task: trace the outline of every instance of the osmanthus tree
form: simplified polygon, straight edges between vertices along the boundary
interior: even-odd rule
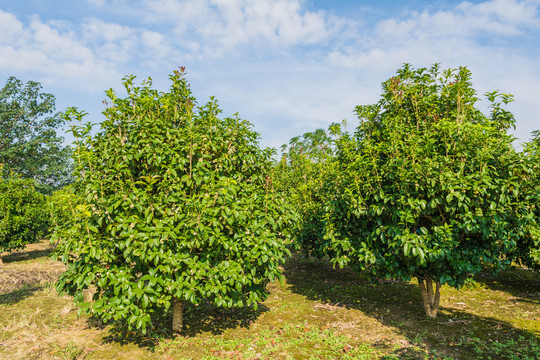
[[[271,176],[273,150],[258,148],[258,134],[251,129],[251,123],[236,117],[220,119],[218,104],[213,98],[204,106],[198,107],[185,76],[184,67],[170,76],[172,84],[168,92],[161,92],[151,88],[150,80],[134,86],[134,75],[123,79],[128,96],[122,99],[112,90],[107,91],[109,101],[100,132],[93,136],[89,134],[90,124],[72,128],[77,140],[74,156],[76,170],[73,191],[78,197],[70,227],[57,230],[55,237],[60,240],[56,256],[68,265],[67,270],[60,278],[57,289],[73,295],[82,308],[104,320],[125,320],[130,328],[146,330],[156,309],[173,307],[173,331],[181,330],[184,303],[198,304],[204,301],[220,307],[255,306],[266,297],[266,284],[280,275],[278,267],[288,252],[279,234],[283,232],[285,206],[274,191]],[[93,302],[84,302],[83,290],[94,288]],[[67,114],[73,119],[83,119],[84,113],[71,108]]]
[[[46,208],[46,200],[44,196],[36,190],[33,181],[17,178],[0,178],[0,253],[7,252],[23,248],[28,244],[36,242],[45,234],[49,220]],[[2,260],[0,256],[0,264],[2,264]]]
[[[326,246],[334,263],[342,266],[346,264],[371,271],[374,276],[407,280],[417,277],[427,317],[435,317],[438,311],[441,285],[446,284],[458,288],[465,283],[486,264],[492,264],[495,271],[510,265],[518,243],[524,238],[538,235],[538,227],[526,184],[534,174],[529,161],[512,147],[513,138],[506,131],[514,125],[514,117],[504,108],[512,96],[494,92],[488,94],[492,114],[484,115],[475,106],[477,98],[470,81],[470,72],[464,67],[440,72],[438,64],[426,69],[415,69],[405,64],[396,74],[384,83],[380,101],[376,105],[358,106],[355,110],[361,122],[352,139],[340,142],[337,176],[334,181],[325,185],[336,194],[327,198],[327,211],[324,218]]]

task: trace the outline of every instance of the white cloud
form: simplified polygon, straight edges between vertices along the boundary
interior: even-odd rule
[[[0,68],[3,73],[29,73],[34,80],[48,79],[52,82],[73,89],[82,87],[102,90],[111,86],[117,88],[122,75],[132,73],[144,77],[152,75],[155,86],[162,89],[168,87],[167,76],[177,65],[185,65],[201,103],[211,94],[223,101],[225,115],[229,115],[236,111],[256,125],[255,129],[263,133],[263,144],[278,146],[294,136],[345,118],[354,120],[353,112],[355,105],[375,102],[380,92],[380,84],[406,61],[419,68],[440,61],[444,67],[468,66],[473,74],[473,84],[480,92],[497,89],[516,94],[516,102],[510,106],[518,118],[518,135],[525,141],[530,130],[540,127],[536,116],[537,96],[540,92],[539,37],[539,0],[500,0],[463,2],[459,5],[418,9],[369,23],[367,11],[339,16],[316,8],[317,3],[310,0],[163,0],[113,1],[87,0],[89,12],[80,18],[42,20],[27,13],[21,18],[0,9]],[[101,16],[106,6],[108,18],[120,19],[114,22]]]
[[[127,26],[123,26],[115,23],[108,23],[96,18],[87,18],[81,26],[83,32],[83,36],[90,41],[94,42],[98,42],[102,41],[107,42],[112,42],[132,38],[135,36],[133,29]]]
[[[28,28],[31,35],[31,38],[26,39],[28,45],[33,45],[34,49],[38,50],[44,54],[49,58],[58,60],[63,59],[63,61],[81,61],[92,57],[93,55],[92,51],[78,42],[71,33],[61,33],[51,26],[42,22],[36,17],[30,24]]]
[[[463,2],[453,9],[431,13],[426,10],[420,13],[414,12],[405,18],[394,18],[385,20],[378,23],[374,31],[378,41],[383,40],[384,44],[426,40],[424,41],[447,39],[461,39],[465,40],[472,39],[487,35],[491,37],[501,36],[506,37],[519,35],[525,30],[536,30],[540,28],[540,22],[538,18],[538,1],[496,0],[476,4],[468,2]]]
[[[80,25],[81,33],[81,41],[83,41],[94,49],[94,52],[111,63],[120,64],[124,63],[130,60],[138,45],[138,35],[136,30],[132,28],[113,23],[108,23],[95,18],[88,18]]]
[[[430,61],[443,61],[451,63],[462,61],[479,61],[491,52],[496,52],[499,43],[520,35],[527,31],[534,31],[540,28],[540,20],[538,16],[539,1],[494,0],[476,4],[464,2],[449,10],[432,12],[427,11],[411,12],[404,16],[379,21],[372,30],[366,29],[370,36],[363,37],[362,42],[357,42],[345,47],[338,48],[328,54],[328,59],[331,64],[342,67],[361,69],[372,66],[377,69],[389,68],[404,62],[419,63],[423,64]]]
[[[0,44],[0,67],[6,72],[27,72],[39,74],[41,78],[78,79],[90,80],[89,87],[97,79],[105,79],[116,75],[115,71],[107,64],[95,56],[92,50],[77,40],[72,32],[68,31],[61,32],[52,25],[42,22],[38,17],[34,17],[27,26],[11,14],[0,11],[1,24],[10,28],[9,32],[0,31],[3,35]]]
[[[150,30],[135,28],[114,23],[109,23],[96,18],[90,17],[76,24],[63,20],[53,20],[45,22],[35,15],[31,16],[27,25],[10,13],[0,10],[0,67],[7,73],[29,72],[39,76],[38,80],[75,86],[84,83],[87,88],[94,91],[100,91],[110,85],[111,79],[118,80],[128,71],[126,64],[136,62],[155,69],[168,55],[176,53],[168,45],[164,35]]]
[[[467,18],[472,20],[476,19],[480,26],[493,33],[497,33],[503,35],[514,35],[520,33],[520,28],[528,27],[539,28],[538,10],[539,0],[527,0],[523,1],[513,0],[494,0],[476,4],[469,2],[464,2],[459,5],[458,9],[461,13],[463,18]]]
[[[144,2],[146,9],[146,21],[153,23],[168,23],[175,27],[175,33],[178,39],[177,46],[184,46],[186,41],[190,43],[189,48],[193,51],[197,51],[204,55],[220,56],[236,51],[241,45],[250,45],[261,49],[268,48],[275,48],[321,44],[326,42],[341,29],[345,26],[345,21],[329,16],[323,11],[308,11],[302,2],[294,0],[277,0],[273,1],[263,0],[190,0],[179,1],[171,0],[148,0]]]
[[[23,32],[23,24],[13,15],[11,13],[5,12],[0,9],[0,44],[9,43],[17,40],[17,35]]]
[[[97,6],[101,6],[105,5],[106,1],[107,0],[86,0],[86,2],[90,3],[92,5]]]
[[[478,3],[463,2],[453,9],[431,13],[427,10],[420,13],[414,12],[404,19],[394,18],[385,20],[378,23],[375,29],[375,35],[388,42],[398,43],[404,41],[423,40],[428,41],[446,39],[474,39],[483,36],[495,37],[499,36],[506,37],[520,35],[525,30],[536,30],[540,28],[540,22],[538,18],[538,1],[496,0]]]
[[[106,5],[108,6],[112,3],[113,4],[120,4],[125,3],[130,1],[132,0],[84,0],[88,3],[96,7],[102,7]]]
[[[166,60],[169,55],[174,56],[178,54],[169,44],[169,40],[165,34],[143,28],[127,26],[114,23],[109,23],[96,18],[91,17],[86,19],[80,26],[82,40],[93,48],[95,52],[112,64],[117,66],[135,62],[143,64],[152,69],[158,68],[161,63]]]

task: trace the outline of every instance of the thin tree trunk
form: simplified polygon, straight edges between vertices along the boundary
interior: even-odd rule
[[[425,282],[428,296],[429,303],[432,309],[433,310],[432,306],[434,302],[434,296],[433,285],[431,279],[427,278],[425,278]]]
[[[183,326],[183,303],[181,300],[174,298],[173,303],[173,317],[172,330],[175,332],[179,332],[182,330]]]
[[[435,318],[439,309],[440,299],[441,283],[438,281],[436,281],[436,289],[434,301],[432,307],[432,312],[434,315]]]
[[[432,317],[430,304],[429,303],[429,298],[423,278],[418,278],[418,282],[420,289],[423,301],[425,312],[428,317]]]
[[[2,257],[0,253],[0,266],[3,265]]]
[[[419,276],[418,281],[422,296],[423,300],[423,303],[426,315],[431,318],[435,318],[439,309],[441,284],[437,281],[435,282],[436,286],[435,292],[433,289],[433,283],[431,279],[427,278],[420,278]]]

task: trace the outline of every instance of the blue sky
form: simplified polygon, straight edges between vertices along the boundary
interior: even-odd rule
[[[0,0],[0,87],[12,75],[24,81],[32,80],[41,82],[45,91],[57,96],[57,111],[75,105],[91,114],[87,119],[98,123],[102,118],[104,91],[109,88],[121,90],[121,78],[128,74],[135,74],[141,80],[151,75],[155,87],[164,90],[168,87],[168,75],[179,66],[186,66],[190,83],[199,103],[204,104],[210,96],[216,96],[226,117],[235,113],[250,121],[261,135],[261,145],[278,147],[294,136],[347,119],[351,130],[355,126],[354,107],[358,105],[374,103],[380,94],[380,83],[388,78],[406,61],[416,67],[425,67],[439,61],[443,68],[466,66],[472,71],[474,86],[480,94],[494,90],[514,94],[516,101],[509,106],[518,121],[514,135],[521,141],[528,141],[531,131],[540,129],[540,117],[537,110],[540,100],[540,0],[442,1],[369,0],[365,1],[313,0],[48,0]]]

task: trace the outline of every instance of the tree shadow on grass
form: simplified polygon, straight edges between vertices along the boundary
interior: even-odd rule
[[[485,272],[479,274],[475,277],[475,281],[483,285],[492,290],[506,292],[514,296],[513,301],[540,305],[540,273],[521,267],[513,266],[496,274],[489,272],[491,269],[487,267]]]
[[[296,255],[284,265],[284,275],[292,291],[305,296],[309,299],[331,304],[345,308],[359,310],[368,316],[376,319],[385,326],[393,328],[395,332],[403,335],[409,340],[408,355],[400,354],[404,349],[393,350],[393,344],[375,343],[371,345],[379,347],[388,347],[384,350],[395,352],[397,358],[423,358],[426,354],[435,352],[445,354],[450,354],[459,358],[468,358],[464,354],[469,350],[466,345],[454,346],[456,342],[463,338],[477,338],[483,341],[506,340],[519,338],[534,339],[540,346],[540,340],[531,332],[513,327],[510,323],[493,318],[475,315],[464,310],[452,308],[441,308],[437,319],[429,319],[424,314],[421,295],[417,285],[406,282],[397,282],[375,283],[371,282],[366,274],[357,274],[349,269],[335,269],[328,262],[321,260],[305,260]],[[413,354],[416,346],[417,355]]]
[[[234,329],[239,327],[247,328],[263,313],[269,310],[266,306],[260,304],[256,311],[252,306],[237,308],[219,308],[209,304],[202,304],[198,306],[188,305],[184,311],[184,327],[179,336],[190,337],[194,337],[202,333],[210,333],[214,335],[218,335],[229,329]],[[139,331],[129,331],[125,323],[118,322],[113,324],[108,330],[108,334],[104,339],[105,342],[114,342],[122,344],[134,343],[141,347],[152,349],[163,339],[170,339],[176,336],[172,330],[172,311],[157,311],[152,318],[152,328],[145,334]],[[91,326],[101,326],[99,321],[94,318],[89,320]]]
[[[12,291],[8,293],[0,294],[0,305],[10,305],[16,303],[25,299],[31,296],[36,292],[42,290],[44,286],[40,284],[34,284],[32,285],[27,285],[21,288]]]
[[[30,269],[2,266],[0,269],[0,304],[5,304],[14,303],[22,300],[27,297],[31,296],[35,292],[43,289],[46,284],[54,283],[63,269],[59,267],[55,267],[43,269],[39,268],[35,269]]]
[[[52,252],[52,248],[48,249],[44,249],[24,250],[9,253],[2,256],[2,260],[4,264],[12,263],[16,262],[32,260],[44,257],[48,257]]]
[[[249,328],[250,324],[254,322],[260,315],[270,310],[265,306],[260,303],[256,310],[251,306],[236,308],[219,308],[206,303],[197,307],[192,306],[188,308],[188,312],[184,314],[184,328],[182,331],[182,335],[192,337],[204,332],[208,332],[217,335],[221,334],[226,330],[240,327],[243,328]],[[172,323],[172,313],[170,318]]]

